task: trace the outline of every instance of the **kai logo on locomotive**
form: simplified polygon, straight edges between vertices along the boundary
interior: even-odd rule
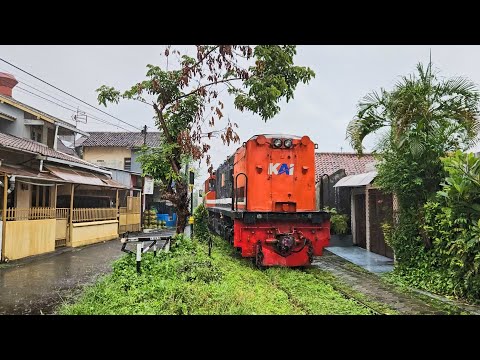
[[[284,174],[289,175],[293,175],[294,169],[294,164],[290,164],[290,166],[287,165],[289,164],[283,163],[270,163],[269,166],[268,174],[279,175]]]

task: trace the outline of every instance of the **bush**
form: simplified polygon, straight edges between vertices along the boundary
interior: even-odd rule
[[[210,234],[208,227],[208,212],[204,204],[200,204],[194,211],[194,237],[200,241],[206,242],[209,240]]]
[[[344,234],[348,233],[348,227],[349,229],[348,222],[348,216],[344,214],[339,214],[335,208],[331,208],[325,207],[325,211],[329,212],[331,216],[330,220],[331,226],[331,233],[334,234]]]
[[[450,287],[442,286],[442,291],[457,296],[463,296],[475,299],[480,298],[480,197],[480,159],[471,154],[465,154],[459,151],[449,157],[442,159],[445,169],[448,173],[441,190],[437,192],[435,199],[426,203],[425,208],[425,222],[423,229],[433,246],[430,262],[432,269],[445,272],[449,276],[442,281]]]
[[[447,174],[438,192],[418,211],[414,207],[401,209],[400,222],[392,233],[384,227],[389,235],[388,239],[395,251],[397,262],[394,274],[400,276],[410,285],[441,294],[465,298],[475,301],[480,300],[480,181],[480,159],[475,158],[473,154],[465,154],[459,151],[450,156],[442,159],[443,167]]]

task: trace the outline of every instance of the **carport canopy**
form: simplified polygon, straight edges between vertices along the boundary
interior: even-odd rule
[[[373,181],[377,174],[377,172],[373,171],[369,172],[347,176],[339,180],[334,186],[335,187],[357,187],[364,186],[369,184]]]
[[[114,180],[109,178],[105,175],[101,174],[96,174],[75,169],[71,169],[63,168],[48,165],[44,167],[49,170],[52,174],[61,179],[67,182],[78,184],[92,185],[115,188],[122,189],[128,189],[127,187],[119,183]]]

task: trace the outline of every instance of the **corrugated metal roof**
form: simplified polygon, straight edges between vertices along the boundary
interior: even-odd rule
[[[339,180],[334,186],[335,187],[353,187],[364,186],[371,183],[376,176],[377,174],[376,170],[371,172],[364,173],[353,175],[347,176]]]
[[[90,137],[83,142],[83,147],[125,147],[129,148],[140,147],[144,144],[144,135],[139,132],[89,132]],[[151,147],[156,147],[160,146],[160,132],[147,132],[146,140],[146,144]]]
[[[120,188],[124,189],[128,189],[127,187],[111,179],[104,175],[91,173],[74,169],[64,168],[49,165],[44,167],[47,169],[59,178],[72,183],[90,185],[108,187]]]
[[[79,158],[79,157],[75,151],[75,150],[66,146],[64,142],[60,139],[58,139],[57,142],[57,147],[58,151],[59,151],[77,158]]]
[[[14,175],[19,178],[23,178],[40,180],[44,180],[58,182],[63,182],[65,181],[47,172],[40,172],[36,170],[23,165],[8,165],[3,163],[0,167],[0,172],[5,173],[8,175]]]
[[[4,118],[10,121],[15,121],[16,119],[16,117],[10,115],[2,112],[0,112],[0,117]]]

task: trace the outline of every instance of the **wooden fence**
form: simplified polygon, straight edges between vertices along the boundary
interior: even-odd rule
[[[6,208],[6,220],[9,221],[34,220],[49,219],[56,219],[56,213],[55,208],[49,207],[34,207],[32,208],[28,208],[24,209],[20,208]]]
[[[68,219],[69,213],[70,208],[56,208],[56,219]]]
[[[75,222],[101,221],[102,220],[117,220],[117,210],[114,208],[78,208],[73,210],[73,217],[72,221]]]

